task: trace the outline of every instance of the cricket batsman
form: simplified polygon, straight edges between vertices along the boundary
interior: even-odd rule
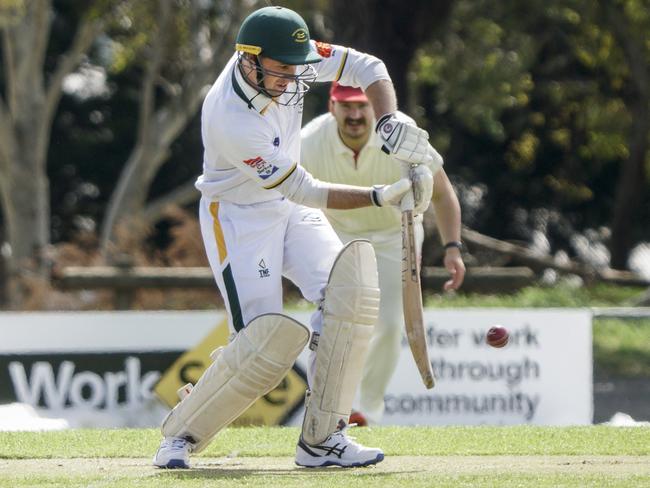
[[[161,468],[189,468],[189,453],[197,453],[255,401],[278,385],[308,343],[311,350],[305,413],[295,459],[297,466],[368,466],[385,458],[381,449],[364,447],[346,435],[348,419],[378,312],[379,294],[375,253],[369,241],[355,240],[344,246],[320,210],[396,206],[413,185],[418,194],[432,194],[425,164],[431,163],[427,132],[398,117],[394,90],[383,61],[349,48],[313,42],[303,19],[294,11],[280,7],[266,7],[253,12],[242,23],[236,41],[236,51],[206,96],[202,109],[203,171],[196,184],[201,193],[199,216],[207,256],[226,306],[232,335],[229,344],[212,352],[213,361],[187,396],[166,416],[161,428],[164,437],[152,463]],[[397,159],[424,168],[394,183],[369,188],[319,182],[299,164],[303,98],[311,83],[336,81],[364,89],[379,119],[376,129],[385,149]],[[306,299],[318,305],[308,327],[283,314],[281,276],[293,281]]]

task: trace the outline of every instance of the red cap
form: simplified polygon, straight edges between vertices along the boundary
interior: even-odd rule
[[[330,93],[330,99],[335,101],[342,102],[368,102],[368,99],[365,93],[360,88],[356,88],[342,85],[334,81],[331,86]]]

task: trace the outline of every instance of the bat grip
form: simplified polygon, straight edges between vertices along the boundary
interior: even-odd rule
[[[400,203],[400,207],[402,212],[410,211],[414,211],[414,198],[413,189],[411,188],[403,197]],[[402,162],[401,166],[402,178],[410,178],[410,166],[407,162]]]

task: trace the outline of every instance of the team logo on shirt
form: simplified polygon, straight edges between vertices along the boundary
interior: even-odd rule
[[[332,52],[333,48],[332,48],[331,44],[319,41],[316,41],[316,48],[319,55],[325,58],[329,58],[332,54]]]
[[[256,170],[257,174],[261,179],[265,180],[275,173],[279,169],[276,166],[263,160],[260,156],[243,161],[245,164]]]

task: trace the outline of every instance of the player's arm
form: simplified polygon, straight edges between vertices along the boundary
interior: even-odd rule
[[[416,126],[412,119],[404,120],[397,111],[397,100],[393,85],[384,63],[377,57],[342,46],[313,42],[312,47],[324,58],[319,64],[317,81],[337,81],[344,85],[362,88],[366,92],[377,118],[376,131],[384,142],[383,149],[386,153],[394,155],[397,159],[414,164],[427,164],[432,161],[428,149],[428,133]]]
[[[458,199],[448,177],[442,167],[434,174],[434,190],[432,199],[438,231],[443,245],[451,244],[445,248],[444,263],[445,267],[449,272],[452,278],[443,285],[445,290],[458,289],[462,284],[465,274],[465,266],[461,254],[461,249],[453,243],[461,243],[461,211]]]
[[[315,178],[305,169],[279,148],[273,145],[273,132],[265,125],[254,125],[247,119],[232,122],[220,131],[213,131],[215,139],[220,145],[222,151],[235,167],[264,190],[276,190],[293,202],[315,208],[352,209],[373,206],[398,205],[402,197],[411,187],[411,182],[407,177],[393,184],[373,187],[360,187],[322,182]],[[245,127],[248,121],[249,131],[243,138],[234,132],[236,127]]]
[[[380,185],[372,187],[361,187],[349,185],[328,183],[316,179],[300,165],[296,165],[291,174],[274,188],[293,202],[314,208],[351,209],[373,206],[382,207],[392,205],[398,205],[405,193],[411,189],[411,183],[409,179],[404,178],[390,185]]]

